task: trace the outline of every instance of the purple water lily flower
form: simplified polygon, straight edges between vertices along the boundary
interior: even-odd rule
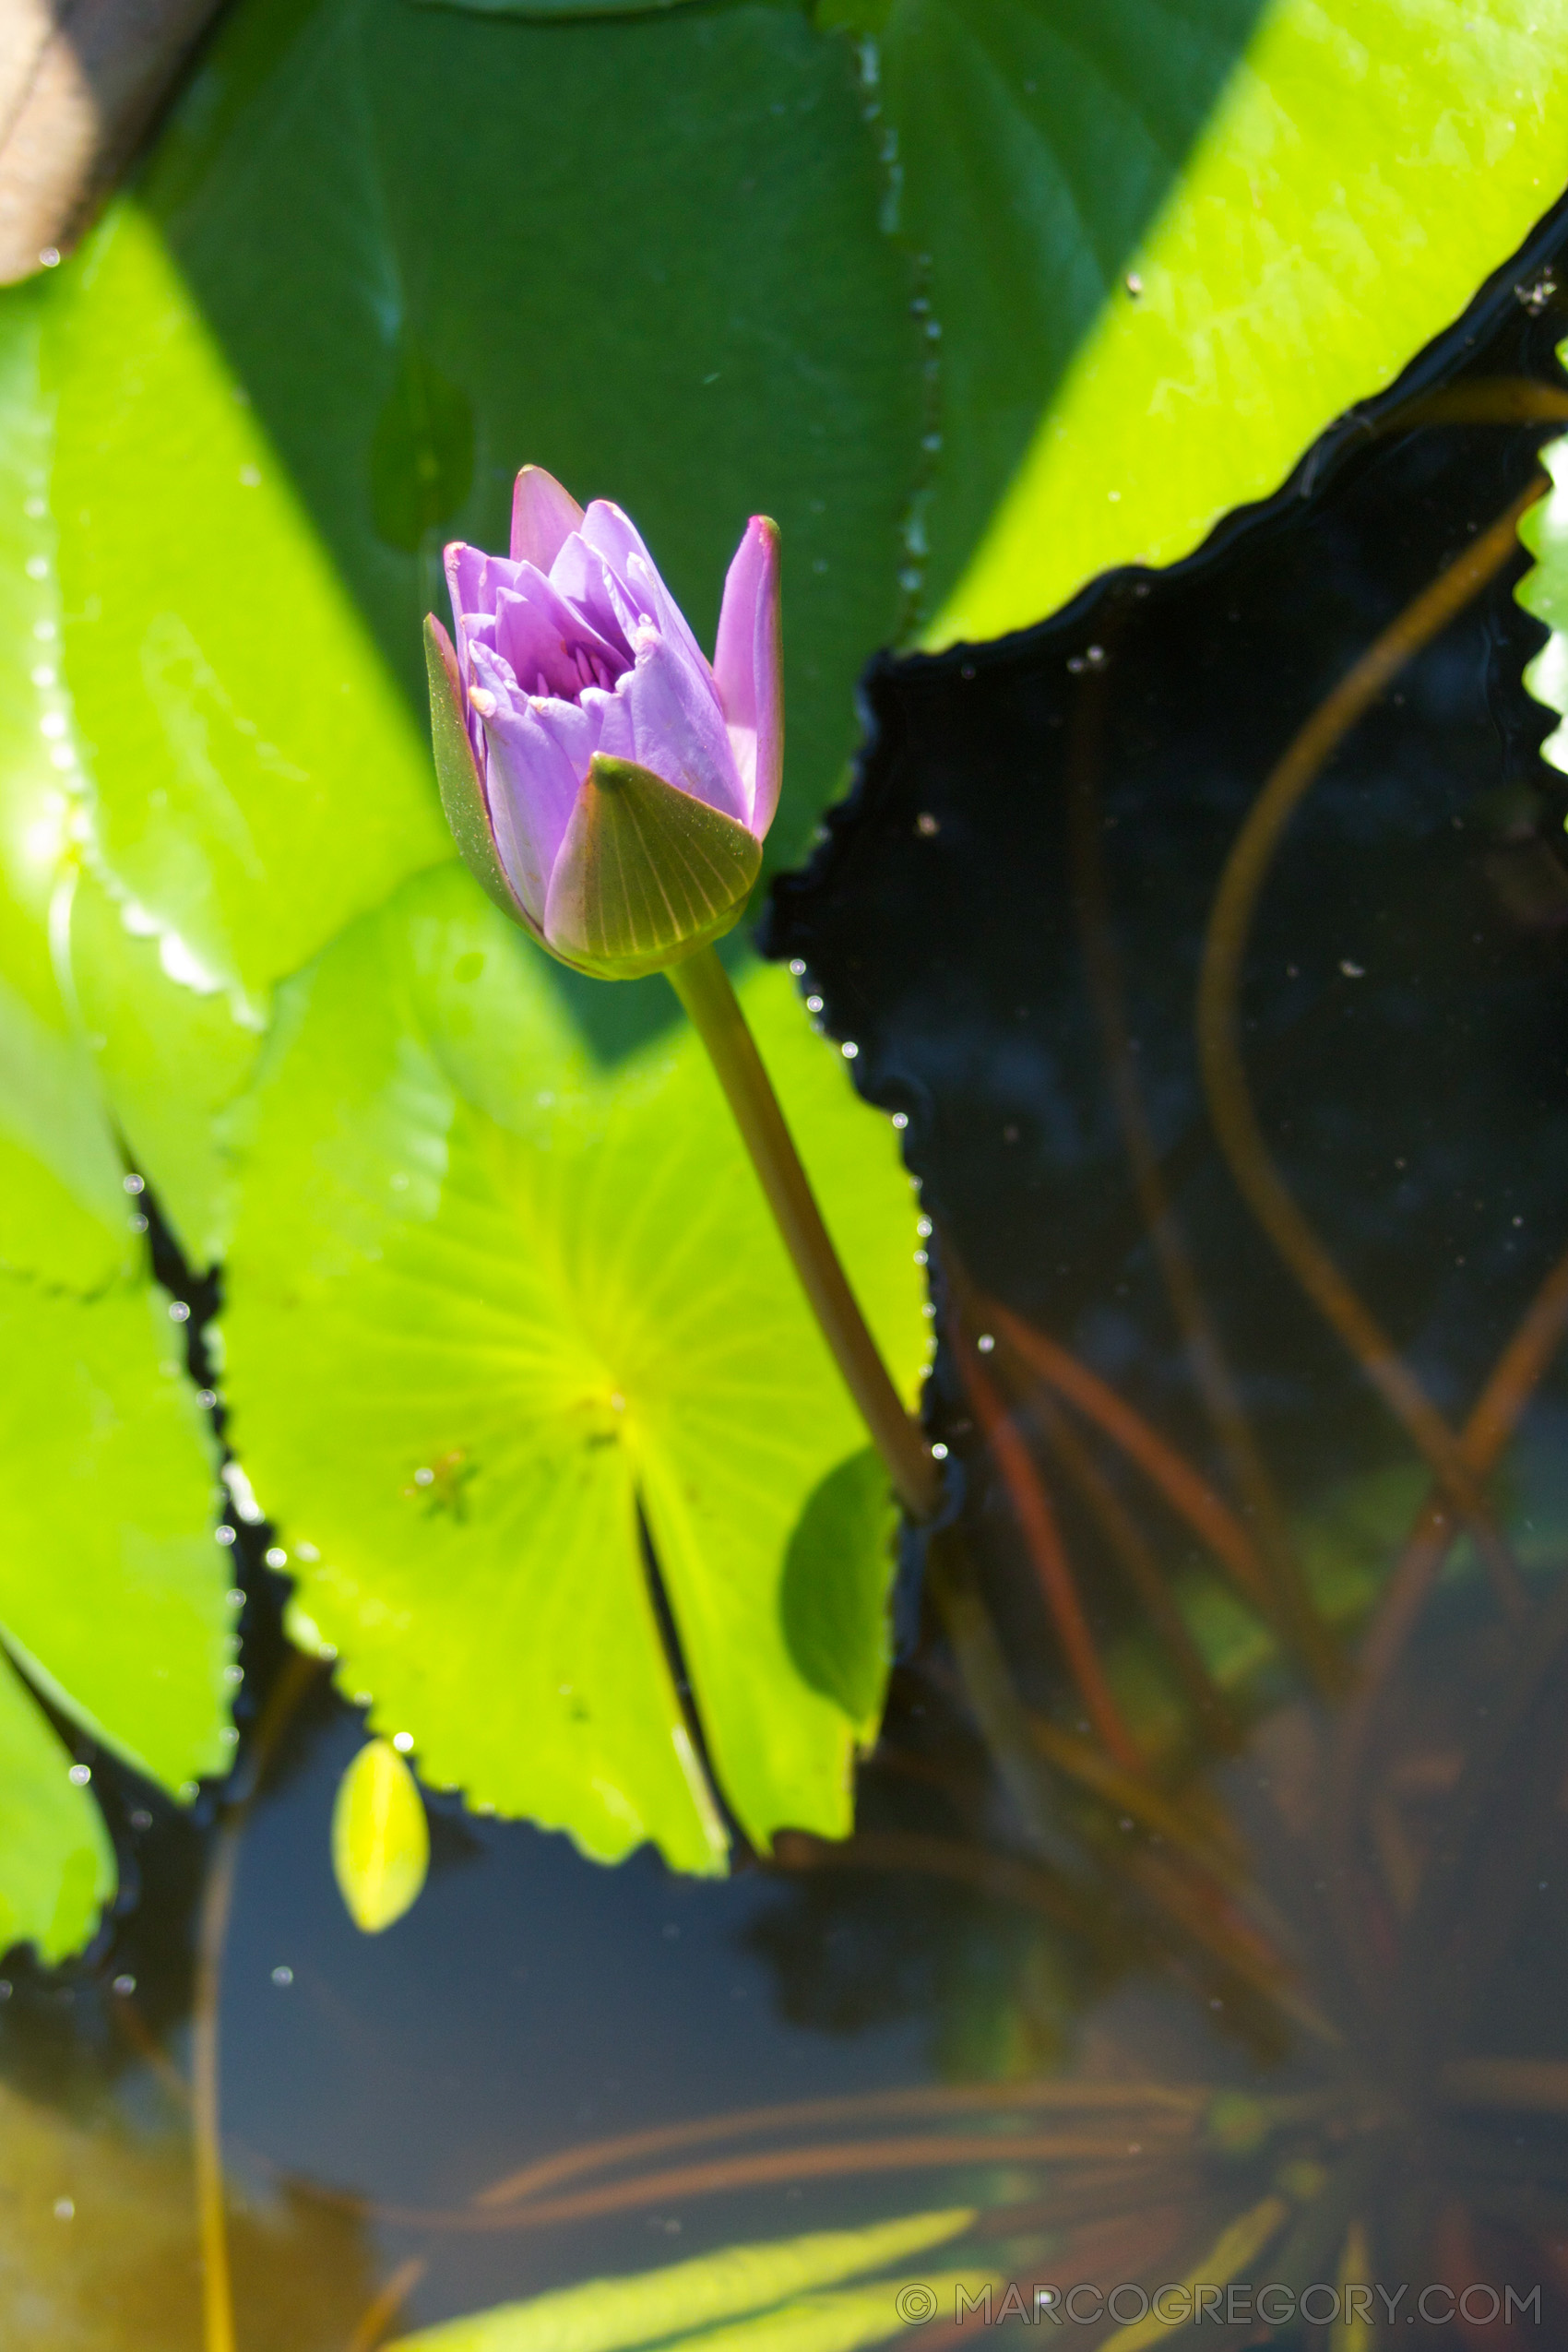
[[[781,783],[783,730],[778,529],[766,517],[752,517],[727,575],[713,662],[707,660],[630,520],[614,504],[597,500],[584,512],[550,473],[530,465],[517,478],[508,559],[457,543],[445,552],[457,644],[433,615],[427,624],[434,739],[445,807],[464,856],[494,899],[564,961],[604,977],[629,977],[678,961],[733,925],[754,880]]]

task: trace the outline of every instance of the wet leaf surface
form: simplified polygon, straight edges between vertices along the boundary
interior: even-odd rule
[[[721,1868],[726,1840],[683,1722],[647,1584],[638,1517],[646,1524],[720,1788],[754,1842],[786,1823],[839,1834],[848,1822],[849,1752],[885,1665],[881,1606],[855,1619],[854,1715],[811,1686],[790,1656],[780,1599],[788,1542],[806,1498],[864,1439],[771,1225],[711,1073],[690,1032],[647,1049],[606,1084],[562,1012],[540,954],[490,907],[464,871],[443,868],[352,931],[291,992],[283,1035],[258,1094],[224,1327],[233,1442],[290,1553],[300,1613],[339,1653],[341,1687],[371,1695],[374,1729],[410,1735],[422,1780],[571,1831],[589,1852],[610,1859],[651,1835],[682,1868]],[[905,1392],[913,1396],[926,1353],[913,1206],[892,1132],[856,1104],[839,1056],[814,1039],[787,974],[754,969],[741,992],[863,1303]],[[875,1515],[858,1532],[871,1557],[844,1573],[883,1596],[892,1566]]]

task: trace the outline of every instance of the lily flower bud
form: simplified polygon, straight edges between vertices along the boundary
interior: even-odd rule
[[[778,529],[766,517],[752,517],[727,576],[713,663],[707,660],[629,518],[611,502],[596,501],[584,512],[552,475],[530,465],[517,478],[508,559],[455,542],[445,552],[457,642],[433,615],[426,624],[434,750],[444,806],[463,858],[495,901],[564,963],[603,978],[632,978],[673,965],[725,933],[738,920],[761,864],[761,843],[776,811],[782,769],[782,698]]]

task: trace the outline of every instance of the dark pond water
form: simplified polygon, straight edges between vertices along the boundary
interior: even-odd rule
[[[1375,1687],[1348,1681],[1347,1662],[1431,1484],[1432,1465],[1257,1221],[1206,1108],[1192,1009],[1205,937],[1231,843],[1283,749],[1369,643],[1526,487],[1543,427],[1422,420],[1433,389],[1552,375],[1568,309],[1543,283],[1568,238],[1556,224],[1391,398],[1335,433],[1286,493],[1171,575],[1101,582],[1058,623],[1000,645],[876,669],[860,782],[807,872],[778,885],[766,943],[798,964],[869,1097],[906,1113],[947,1335],[931,1409],[967,1480],[962,1535],[1020,1693],[1047,1728],[1034,1758],[1045,1818],[1025,1819],[980,1738],[930,1593],[862,1784],[857,1841],[835,1858],[798,1839],[718,1886],[677,1883],[648,1858],[603,1872],[557,1840],[434,1804],[435,1869],[424,1898],[387,1936],[357,1936],[329,1878],[327,1815],[358,1718],[320,1691],[298,1710],[246,1832],[223,1984],[224,2118],[236,2180],[251,2198],[330,2217],[364,2287],[410,2263],[403,2324],[741,2239],[973,2199],[987,2261],[1025,2280],[1180,2277],[1250,2215],[1265,2251],[1230,2259],[1238,2279],[1404,2284],[1389,2340],[1467,2346],[1568,2340],[1568,1378],[1549,1365],[1502,1451],[1481,1539],[1461,1531],[1407,1646]],[[1263,1149],[1447,1432],[1458,1430],[1568,1242],[1568,788],[1538,756],[1550,720],[1518,684],[1540,633],[1514,604],[1516,556],[1402,671],[1317,775],[1266,871],[1243,965],[1239,1031]],[[131,1867],[125,1913],[91,1963],[50,1979],[13,1966],[0,2049],[11,2082],[86,2115],[106,2089],[144,2123],[177,2108],[149,2053],[184,2055],[202,1833],[104,1774]],[[578,2144],[766,2106],[926,2088],[956,2094],[920,2111],[863,2108],[624,2157],[577,2180],[623,2190],[553,2220],[471,2204],[489,2182]],[[1280,1606],[1277,1642],[1234,1605],[1194,1527],[1212,1493]],[[828,2171],[815,2149],[991,2125],[986,2157]],[[279,1649],[264,1530],[240,1529],[255,1687]],[[1415,2298],[1481,2282],[1542,2295],[1521,2322],[1423,2319]],[[1126,2111],[1052,2108],[1060,2082],[1146,2086]],[[1072,1397],[1028,1350],[1035,1331],[1105,1385]],[[1166,1449],[1152,1478],[1106,1420],[1106,1392]],[[320,2308],[293,2323],[296,2346],[348,2342]],[[1047,1595],[1063,1556],[1080,1610],[1075,1633]],[[1265,2340],[1246,2314],[1196,2332],[1212,2344]],[[733,2149],[777,2156],[771,2179],[723,2173]],[[1054,2163],[1022,2144],[1053,2130],[1077,2146]],[[1106,1760],[1121,1736],[1149,1768],[1142,1780]],[[1293,2320],[1272,2341],[1330,2341]]]

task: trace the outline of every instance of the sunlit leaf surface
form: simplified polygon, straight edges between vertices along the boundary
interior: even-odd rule
[[[992,636],[1044,617],[1098,572],[1125,562],[1167,563],[1189,552],[1228,509],[1270,493],[1339,410],[1384,386],[1523,240],[1568,178],[1568,6],[1563,0],[826,0],[819,14],[861,28],[866,87],[891,141],[890,219],[927,267],[941,442],[926,495],[935,641]]]
[[[39,387],[41,299],[34,289],[0,297],[0,1265],[87,1291],[129,1269],[132,1246],[119,1156],[88,1051],[70,1018],[53,947],[50,922],[68,885],[66,860],[77,772],[61,672],[54,534],[47,510],[50,444]]]
[[[150,1285],[126,1286],[83,1304],[10,1279],[0,1285],[0,1360],[26,1366],[28,1376],[0,1390],[0,1455],[9,1467],[0,1492],[0,1621],[6,1640],[82,1728],[172,1790],[229,1763],[226,1671],[233,1654],[227,1556],[212,1537],[216,1487],[213,1441],[179,1363],[179,1340],[164,1293]]]
[[[102,1907],[114,1891],[116,1876],[113,1849],[101,1814],[88,1789],[70,1779],[70,1758],[30,1693],[8,1664],[0,1669],[0,1953],[30,1942],[45,1962],[57,1961],[88,1941]]]
[[[601,1080],[552,989],[546,959],[492,909],[463,870],[445,868],[404,887],[382,917],[361,922],[290,992],[283,1038],[260,1086],[224,1321],[234,1443],[291,1557],[300,1610],[340,1654],[342,1687],[372,1696],[374,1729],[411,1734],[422,1779],[561,1827],[606,1859],[651,1836],[683,1868],[719,1868],[725,1846],[665,1663],[638,1533],[646,1518],[723,1794],[758,1844],[785,1823],[842,1835],[855,1716],[802,1675],[782,1622],[784,1560],[799,1510],[834,1465],[863,1451],[865,1436],[810,1317],[700,1048],[681,1029]],[[888,1125],[856,1101],[838,1055],[814,1038],[785,973],[756,969],[742,991],[871,1320],[911,1398],[927,1352],[911,1196]],[[864,1651],[843,1667],[862,1705],[885,1670],[880,1609],[855,1623]],[[889,1576],[884,1527],[862,1513],[875,1556],[840,1563],[851,1585]]]
[[[87,1303],[14,1277],[0,1277],[0,1360],[13,1374],[0,1388],[0,1636],[29,1675],[67,1716],[177,1796],[231,1761],[228,1673],[234,1649],[227,1555],[213,1538],[215,1463],[210,1436],[178,1360],[179,1344],[165,1294],[149,1285],[123,1285]],[[113,1880],[113,1861],[92,1808],[66,1777],[71,1759],[7,1668],[0,1680],[0,1746],[5,1753],[4,1834],[0,1835],[0,1940],[33,1939],[54,1958],[83,1942]]]
[[[401,2341],[396,2352],[616,2352],[738,2320],[944,2243],[967,2229],[975,2215],[967,2208],[909,2216],[860,2228],[739,2246],[632,2276],[593,2281],[440,2325]],[[841,2335],[833,2329],[842,2298],[821,2298],[787,2306],[791,2322],[807,2310],[828,2322],[820,2337],[807,2326],[801,2337],[801,2352],[812,2346],[872,2340],[863,2333]],[[888,2316],[887,2334],[901,2323],[892,2310],[896,2281],[863,2292]]]
[[[242,393],[141,212],[126,207],[113,217],[52,295],[42,339],[43,386],[54,416],[50,477],[64,613],[63,660],[85,773],[88,886],[71,940],[76,984],[113,1107],[193,1255],[208,1256],[221,1243],[226,1169],[209,1115],[246,1078],[274,983],[412,869],[451,854],[431,790],[424,737],[387,686],[382,663]]]

